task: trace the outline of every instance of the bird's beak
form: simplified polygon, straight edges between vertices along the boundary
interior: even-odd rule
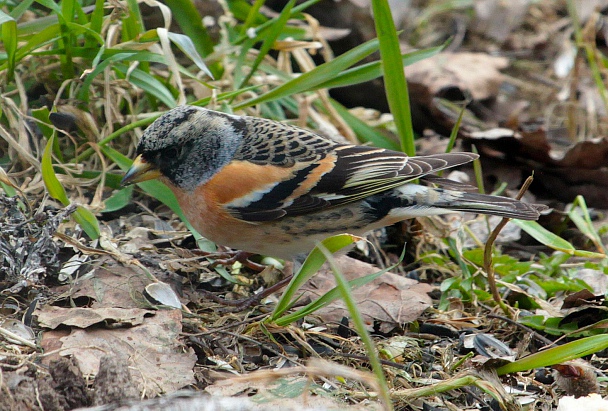
[[[132,166],[129,169],[124,176],[121,182],[121,186],[125,186],[130,184],[142,182],[148,180],[155,179],[161,176],[160,170],[153,165],[147,162],[139,155],[133,162]]]

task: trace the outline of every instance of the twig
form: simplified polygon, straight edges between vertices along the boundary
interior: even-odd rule
[[[543,336],[529,327],[526,326],[510,318],[493,314],[487,314],[487,318],[493,318],[498,319],[504,321],[521,329],[531,334],[532,337],[547,346],[555,345],[556,343]]]
[[[494,300],[501,308],[508,317],[511,317],[512,312],[508,306],[503,301],[498,291],[495,275],[494,276],[492,253],[494,243],[498,235],[502,229],[508,222],[510,218],[503,218],[490,234],[487,240],[484,250],[484,268],[486,272],[490,289]],[[529,176],[526,180],[516,196],[516,199],[520,200],[533,181],[533,177]]]

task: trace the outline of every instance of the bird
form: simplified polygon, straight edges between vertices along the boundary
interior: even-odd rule
[[[136,150],[137,155],[121,182],[123,186],[157,178],[171,189],[188,221],[201,235],[217,244],[244,251],[288,260],[307,254],[320,241],[330,236],[345,233],[361,236],[368,232],[406,219],[456,212],[472,212],[526,220],[536,220],[545,206],[527,203],[507,197],[481,194],[457,189],[459,183],[433,175],[439,171],[464,164],[478,158],[477,153],[457,152],[419,156],[409,156],[401,152],[369,146],[339,143],[302,128],[258,117],[234,115],[190,105],[182,105],[168,111],[155,120],[143,133]]]

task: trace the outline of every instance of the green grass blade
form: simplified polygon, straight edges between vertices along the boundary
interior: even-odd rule
[[[167,33],[169,39],[185,54],[196,64],[198,68],[202,71],[208,76],[213,79],[214,77],[210,70],[204,62],[201,56],[196,49],[194,44],[190,38],[182,34],[170,32]]]
[[[172,93],[168,90],[166,86],[153,76],[142,70],[136,68],[129,73],[129,82],[140,88],[150,95],[155,97],[164,104],[170,108],[177,107],[177,102]],[[128,67],[121,64],[118,64],[113,67],[118,73],[122,74],[123,79],[127,76]]]
[[[241,28],[241,36],[247,36],[247,30],[253,25],[255,21],[264,16],[259,13],[260,7],[265,4],[265,0],[255,0],[249,11],[244,23]]]
[[[145,30],[139,7],[137,0],[127,0],[127,5],[129,12],[127,16],[122,19],[122,26],[123,30],[121,32],[123,40],[132,40],[136,38],[139,34],[144,32]]]
[[[593,242],[597,249],[606,255],[606,248],[603,244],[600,236],[594,227],[585,201],[583,197],[578,195],[568,211],[568,216],[582,233]]]
[[[606,258],[605,254],[589,252],[587,251],[575,249],[572,244],[546,229],[535,221],[528,221],[513,219],[512,222],[542,244],[547,246],[555,250],[563,252],[570,255],[578,256],[582,256],[590,258]]]
[[[55,134],[48,141],[45,147],[41,162],[41,170],[43,181],[50,196],[59,201],[65,206],[69,205],[70,203],[65,190],[58,179],[54,170],[52,162],[52,148],[54,144]],[[73,215],[74,220],[79,224],[90,238],[95,239],[99,237],[99,224],[95,216],[88,210],[79,206]]]
[[[373,128],[349,112],[344,106],[332,99],[331,103],[338,113],[356,134],[358,139],[363,143],[372,143],[374,146],[399,151],[400,149],[399,144],[394,140]]]
[[[102,29],[104,13],[104,8],[105,0],[95,0],[95,8],[91,15],[90,20],[90,27],[91,31],[96,32],[94,33],[100,34]],[[94,45],[89,39],[86,44],[87,46],[91,47]]]
[[[240,47],[241,51],[238,56],[235,66],[233,75],[235,84],[243,84],[244,79],[243,68],[247,66],[247,62],[248,50],[254,47],[254,46],[258,40],[256,36],[256,38],[252,38],[242,43]]]
[[[323,83],[319,84],[316,88],[327,88],[342,87],[357,84],[375,79],[383,75],[381,61],[375,61],[354,67],[344,71],[333,78]],[[407,66],[422,60],[433,56],[445,49],[447,43],[444,45],[408,53],[402,55],[403,66]]]
[[[292,18],[309,7],[321,1],[322,0],[309,0],[303,2],[292,9],[290,18]],[[262,31],[266,29],[276,23],[278,17],[274,17],[261,24],[256,27],[256,32]],[[238,45],[245,41],[249,38],[248,34],[244,34],[237,39],[232,42],[233,45]]]
[[[213,42],[206,29],[203,25],[201,17],[192,0],[166,0],[165,2],[172,12],[174,18],[186,36],[193,40],[196,49],[201,56],[205,57],[213,52]]]
[[[608,348],[608,335],[596,335],[574,341],[536,353],[500,367],[495,370],[500,375],[518,372],[544,367],[561,363],[586,356]]]
[[[373,373],[375,374],[380,391],[378,394],[384,404],[386,410],[392,410],[393,408],[385,375],[375,345],[368,332],[363,318],[357,306],[347,281],[336,263],[334,258],[327,248],[321,244],[317,246],[327,260],[334,274],[338,289],[343,300],[347,308],[355,328],[365,347]]]
[[[75,0],[65,0],[61,2],[61,14],[58,14],[59,22],[61,33],[61,37],[59,41],[59,47],[63,49],[63,53],[59,54],[64,79],[69,79],[75,77],[75,69],[73,59],[72,47],[75,45],[75,37],[68,26],[68,24],[73,22],[75,10],[74,3]]]
[[[48,140],[44,150],[41,162],[41,171],[43,180],[49,194],[53,198],[61,202],[65,207],[70,203],[65,190],[58,179],[54,170],[52,163],[52,153],[55,137],[54,133],[53,136]]]
[[[53,0],[36,0],[36,2],[48,8],[53,11],[57,14],[61,14],[63,12],[62,11],[59,5]]]
[[[232,109],[237,110],[295,94],[314,89],[318,85],[337,75],[346,68],[350,67],[362,59],[375,52],[378,48],[378,40],[371,40],[352,49],[331,61],[323,64],[310,71],[305,73],[262,95],[235,105]]]
[[[390,109],[396,125],[401,142],[402,151],[411,156],[415,155],[414,133],[412,125],[407,83],[405,77],[402,61],[398,36],[394,24],[390,7],[387,0],[372,0],[372,5],[377,35],[380,43],[380,51],[384,74],[385,90]]]
[[[16,7],[11,10],[10,14],[15,20],[19,20],[19,19],[29,8],[34,2],[36,0],[22,0]]]
[[[37,120],[37,125],[40,131],[45,138],[49,139],[53,136],[54,130],[49,118],[50,110],[45,106],[37,109],[31,109],[31,116]]]
[[[308,304],[304,307],[294,312],[281,317],[274,321],[277,326],[286,326],[307,316],[330,304],[331,303],[341,297],[341,292],[337,286],[317,299]],[[389,271],[397,267],[401,262],[377,272],[361,277],[352,280],[348,282],[350,289],[354,290],[373,281],[380,276]]]
[[[132,185],[121,189],[104,201],[105,208],[100,212],[104,213],[113,212],[121,209],[127,206],[130,202],[134,188]]]
[[[157,54],[145,51],[139,52],[122,52],[111,55],[95,66],[91,72],[86,75],[78,95],[79,98],[84,101],[88,101],[90,87],[96,76],[100,74],[107,67],[111,65],[115,65],[120,62],[142,61],[149,62],[166,63],[164,57]],[[113,50],[106,50],[107,52],[111,52]],[[125,73],[127,71],[124,70],[121,72]]]
[[[19,61],[26,56],[30,54],[33,50],[44,46],[56,41],[60,38],[60,28],[58,24],[54,24],[47,27],[38,32],[33,36],[24,44],[21,46],[17,52],[17,61]]]
[[[17,36],[17,23],[10,15],[6,14],[0,10],[0,20],[2,40],[7,56],[7,81],[11,81],[13,78],[16,65],[17,43],[18,45]]]
[[[98,47],[104,44],[105,41],[101,35],[88,27],[75,23],[67,23],[66,25],[73,35],[78,35],[83,33],[88,35],[90,41],[92,41],[92,47]],[[78,48],[73,46],[72,51],[74,55],[74,50]]]
[[[79,205],[73,215],[74,220],[80,225],[85,232],[91,239],[95,239],[99,238],[100,234],[99,222],[93,213],[87,209]]]
[[[259,32],[257,37],[263,38],[262,45],[251,67],[249,72],[236,88],[240,88],[250,80],[257,70],[258,67],[273,46],[275,42],[282,33],[285,26],[290,17],[291,11],[295,3],[295,0],[289,0],[280,14],[276,22],[267,31]],[[247,49],[243,49],[243,53],[247,53]]]
[[[295,273],[290,283],[286,288],[270,318],[270,321],[274,321],[280,317],[293,303],[293,297],[297,291],[309,278],[313,276],[326,261],[324,254],[320,251],[317,246],[309,254],[299,271]],[[356,242],[357,238],[348,234],[342,234],[326,238],[321,244],[332,253],[344,248]]]

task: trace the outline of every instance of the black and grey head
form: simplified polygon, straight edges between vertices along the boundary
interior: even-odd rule
[[[243,118],[193,106],[179,106],[164,114],[145,130],[137,149],[137,153],[148,163],[157,169],[175,185],[186,190],[190,190],[207,181],[224,166],[229,163],[240,144],[243,135],[246,131],[246,126]]]

